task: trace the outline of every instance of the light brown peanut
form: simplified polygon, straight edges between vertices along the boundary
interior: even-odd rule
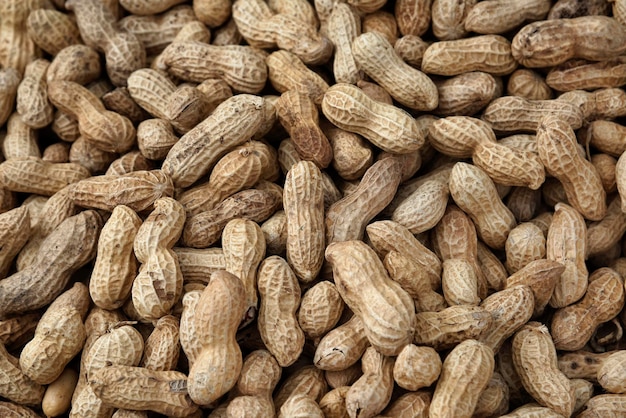
[[[501,82],[488,73],[477,71],[462,74],[440,82],[436,82],[439,98],[439,102],[435,112],[438,114],[446,116],[451,115],[472,115],[478,112],[486,106],[492,100],[501,95],[502,91]]]
[[[155,201],[163,197],[173,196],[173,187],[171,178],[161,170],[152,170],[150,171],[133,171],[129,173],[120,175],[104,175],[87,178],[74,184],[68,189],[69,197],[79,206],[101,209],[111,211],[118,205],[125,205],[137,212],[151,209]]]
[[[472,71],[481,71],[496,76],[508,75],[516,69],[517,63],[512,55],[510,42],[505,38],[499,35],[483,35],[469,38],[437,42],[429,46],[424,53],[422,60],[422,71],[429,74],[452,76]]]
[[[584,16],[571,19],[558,19],[535,22],[524,26],[515,36],[512,41],[512,47],[513,56],[523,65],[530,68],[555,66],[572,58],[580,58],[592,60],[600,60],[611,58],[613,54],[619,54],[626,51],[623,41],[626,37],[626,29],[614,19],[606,16]],[[554,49],[544,41],[548,38],[555,38],[563,40],[558,49]]]
[[[2,142],[2,152],[5,159],[32,157],[41,158],[41,152],[37,142],[37,131],[25,123],[23,118],[19,113],[15,113],[8,118],[7,126],[7,133]]]
[[[139,366],[152,370],[159,371],[175,370],[178,361],[180,352],[179,327],[179,319],[173,316],[168,315],[159,319],[154,325],[154,329],[146,340],[144,346],[144,355]]]
[[[274,403],[278,411],[282,406],[290,397],[301,394],[308,396],[317,402],[324,396],[327,391],[327,385],[322,371],[312,366],[305,366],[300,368],[288,377],[274,395]]]
[[[480,394],[486,387],[494,371],[495,363],[492,349],[488,346],[475,340],[466,340],[455,347],[446,358],[443,363],[440,378],[435,389],[429,411],[429,416],[433,418],[448,417],[471,417],[477,404]]]
[[[243,145],[228,153],[217,162],[210,175],[208,182],[187,190],[177,197],[189,215],[195,215],[201,212],[213,209],[217,205],[225,199],[235,193],[253,186],[261,179],[263,163],[257,152],[251,147]]]
[[[565,266],[559,262],[551,260],[542,259],[531,262],[505,279],[506,283],[506,289],[518,285],[526,285],[530,287],[534,296],[534,312],[533,316],[536,317],[542,314],[544,309],[552,297],[556,284],[565,270]]]
[[[335,5],[328,19],[326,32],[329,39],[334,45],[335,49],[333,65],[333,72],[338,83],[348,83],[353,84],[364,77],[356,62],[352,50],[352,44],[355,38],[361,34],[361,20],[355,9],[348,4],[339,2]]]
[[[373,347],[369,347],[363,355],[362,362],[363,375],[352,385],[345,396],[346,410],[350,417],[371,417],[381,412],[387,405],[391,398],[393,387],[393,378],[394,358],[385,356],[377,351]]]
[[[6,212],[0,215],[0,240],[5,243],[0,250],[0,278],[5,278],[7,275],[15,258],[25,244],[28,240],[31,234],[31,224],[30,213],[27,207],[24,205]]]
[[[332,149],[328,140],[319,126],[319,118],[317,108],[311,98],[307,95],[297,90],[289,90],[281,95],[279,100],[276,103],[276,109],[280,123],[289,133],[298,153],[302,159],[312,161],[319,167],[324,168],[328,166],[332,159]]]
[[[27,65],[24,71],[24,76],[17,90],[17,100],[16,107],[18,112],[21,116],[24,123],[31,127],[36,129],[44,127],[52,122],[54,110],[47,96],[47,84],[45,80],[46,75],[50,62],[43,59],[39,59],[33,61]]]
[[[442,266],[442,291],[446,301],[449,306],[458,305],[478,305],[481,299],[478,294],[478,279],[472,263],[466,259],[458,258],[451,258],[443,261]]]
[[[546,327],[537,322],[530,322],[520,329],[513,338],[513,362],[525,388],[532,397],[540,404],[548,407],[565,416],[571,415],[575,402],[570,382],[564,374],[558,369],[556,351],[553,341]],[[535,378],[538,374],[543,375],[542,379]]]
[[[321,281],[305,292],[301,300],[300,307],[298,313],[298,320],[299,324],[306,336],[310,339],[317,339],[333,329],[340,319],[344,308],[344,302],[334,284],[329,281]]]
[[[434,0],[432,3],[432,27],[435,37],[441,40],[453,40],[463,38],[467,33],[464,27],[463,23],[467,14],[476,3],[476,0],[464,0],[460,1],[444,0]]]
[[[598,383],[602,386],[602,388],[611,393],[621,394],[626,392],[626,383],[623,378],[624,362],[626,351],[620,350],[613,353],[605,359],[603,360],[602,364],[598,370],[597,379]]]
[[[188,381],[188,390],[192,400],[199,405],[207,405],[216,400],[231,389],[235,385],[240,373],[243,361],[241,351],[235,339],[235,333],[244,313],[245,305],[245,292],[243,284],[238,278],[227,272],[223,271],[212,274],[211,281],[203,292],[200,304],[205,306],[195,314],[204,329],[203,347],[190,369]]]
[[[583,123],[584,115],[579,107],[564,100],[533,100],[522,97],[512,96],[505,96],[494,100],[488,105],[483,114],[482,119],[491,124],[492,128],[496,131],[507,132],[517,131],[536,132],[539,126],[539,122],[549,113],[567,122],[573,129],[577,129],[581,127]]]
[[[322,110],[327,119],[336,126],[347,131],[357,133],[385,151],[393,153],[406,153],[420,149],[424,144],[424,138],[413,118],[406,112],[394,106],[378,102],[371,99],[358,87],[349,84],[337,83],[327,90],[322,101]]]
[[[323,187],[321,172],[314,163],[306,161],[301,161],[292,166],[286,176],[283,201],[284,208],[287,219],[287,237],[286,250],[287,260],[298,278],[306,283],[313,281],[321,269],[324,258],[325,239],[324,232]]]
[[[100,149],[111,152],[126,152],[134,145],[136,132],[129,119],[114,112],[107,111],[101,101],[87,89],[74,82],[68,81],[54,81],[48,84],[48,95],[51,102],[59,109],[75,117],[79,122],[80,133]]]
[[[307,95],[317,106],[321,103],[324,93],[329,87],[327,83],[321,76],[310,69],[295,55],[284,50],[280,50],[272,53],[266,58],[266,62],[268,70],[268,77],[271,84],[279,93],[283,93],[289,90],[297,90]]]
[[[552,318],[551,331],[555,346],[559,350],[575,351],[583,348],[599,325],[610,320],[620,312],[624,304],[624,287],[618,273],[611,269],[604,267],[593,272],[589,278],[589,284],[583,298],[573,304],[557,310]],[[574,330],[572,324],[577,324]]]
[[[199,213],[188,218],[183,231],[183,243],[187,246],[197,248],[206,248],[218,241],[226,224],[231,220],[237,218],[243,218],[262,223],[278,210],[282,202],[282,190],[272,189],[256,189],[244,190],[234,194],[219,204],[211,210]],[[280,187],[270,183],[271,187]]]
[[[265,56],[258,51],[248,46],[233,45],[217,46],[195,41],[184,41],[171,43],[163,52],[161,56],[162,64],[162,69],[175,76],[188,81],[199,82],[212,78],[221,78],[236,92],[258,94],[263,88],[267,78],[267,68],[265,62]]]
[[[352,51],[358,67],[385,89],[391,96],[401,104],[410,108],[423,111],[432,110],[438,106],[438,94],[436,86],[424,73],[409,66],[395,53],[391,44],[381,35],[375,32],[369,32],[359,36],[352,42]]]
[[[240,327],[248,326],[256,317],[258,308],[257,284],[257,270],[266,253],[265,237],[259,225],[252,221],[244,219],[233,219],[224,226],[222,237],[222,247],[224,256],[225,270],[239,278],[243,283],[246,295],[246,307]]]
[[[232,10],[233,18],[240,32],[250,45],[264,48],[278,46],[278,48],[286,50],[295,54],[307,64],[322,64],[328,60],[333,50],[332,43],[325,37],[319,34],[314,26],[310,24],[283,13],[274,14],[268,5],[263,2],[255,0],[236,0],[233,5]]]
[[[0,184],[7,190],[26,193],[33,193],[47,196],[51,196],[68,185],[79,181],[89,177],[89,171],[78,164],[72,163],[63,163],[57,164],[44,161],[37,157],[31,156],[23,157],[13,158],[0,163]]]
[[[500,249],[504,248],[507,236],[516,224],[514,216],[502,202],[498,196],[494,185],[486,173],[479,168],[465,163],[457,163],[451,172],[449,186],[451,195],[457,205],[470,216],[476,227],[478,235],[488,245],[493,248]]]
[[[355,180],[361,178],[373,162],[373,151],[367,142],[359,135],[337,128],[329,128],[324,131],[331,145],[333,152],[332,166],[344,180]]]
[[[125,86],[127,77],[134,71],[145,66],[146,62],[146,54],[145,49],[141,42],[134,34],[120,30],[115,15],[101,2],[96,0],[78,1],[67,2],[66,7],[75,13],[77,23],[81,36],[87,45],[105,53],[107,72],[114,85]]]
[[[588,273],[585,261],[587,246],[586,226],[583,218],[574,208],[559,202],[555,207],[555,212],[548,233],[546,241],[546,256],[548,260],[560,262],[565,266],[565,270],[557,281],[550,303],[553,308],[564,307],[578,300],[585,294],[588,283]]]
[[[442,363],[438,353],[432,347],[421,347],[411,344],[407,344],[402,350],[396,359],[393,370],[393,377],[395,382],[401,387],[410,391],[415,391],[430,386],[437,381],[441,372]]]
[[[133,281],[137,273],[138,264],[133,249],[135,237],[141,225],[141,220],[137,214],[125,205],[119,205],[114,208],[110,217],[105,224],[101,232],[98,242],[98,250],[89,285],[90,296],[96,305],[104,309],[112,310],[121,307],[130,294]]]
[[[4,344],[0,344],[0,370],[2,370],[0,377],[0,396],[18,404],[32,405],[32,406],[41,404],[45,391],[45,387],[34,382],[21,371],[18,359],[12,356],[5,348]]]
[[[118,408],[140,410],[149,410],[175,417],[185,417],[197,410],[198,406],[192,402],[186,389],[187,379],[183,373],[175,371],[154,371],[146,368],[120,365],[112,365],[93,372],[89,379],[89,384],[94,393],[106,404]]]
[[[4,124],[13,111],[18,88],[22,78],[20,73],[16,70],[12,68],[5,69],[0,69],[0,124]]]
[[[509,3],[505,1],[496,0],[477,4],[472,7],[467,14],[464,21],[465,29],[469,32],[474,32],[482,34],[498,34],[505,33],[519,26],[526,21],[534,21],[544,19],[548,13],[552,2],[544,0],[537,0],[526,2],[517,2]]]
[[[40,8],[30,12],[26,21],[26,26],[28,35],[35,44],[43,50],[52,55],[56,55],[64,48],[68,46],[81,43],[79,30],[75,22],[71,19],[69,15],[56,10]]]
[[[606,215],[606,195],[598,172],[590,162],[581,158],[574,147],[577,142],[573,130],[566,121],[555,116],[547,116],[541,120],[537,133],[537,139],[539,155],[546,168],[547,172],[559,179],[563,185],[569,202],[586,218],[592,220],[601,220]]]
[[[545,78],[538,73],[529,69],[521,68],[516,70],[510,75],[506,88],[507,94],[511,96],[519,96],[531,100],[550,100],[554,94],[546,82]]]
[[[304,347],[305,337],[297,319],[296,312],[300,304],[300,290],[296,276],[285,260],[277,256],[270,256],[263,261],[259,267],[257,284],[261,300],[259,314],[259,330],[264,343],[277,360],[280,367],[286,367],[294,363],[300,355]]]
[[[0,318],[12,313],[20,313],[44,307],[56,299],[66,286],[72,273],[87,263],[95,256],[97,240],[102,224],[100,216],[95,211],[85,211],[64,221],[42,242],[34,262],[22,270],[0,281]]]
[[[396,355],[412,338],[412,327],[415,309],[412,299],[400,285],[390,279],[382,263],[377,257],[375,252],[360,241],[333,242],[326,248],[326,258],[332,266],[336,285],[339,292],[346,303],[363,321],[365,332],[372,345],[383,354]],[[367,301],[362,297],[367,297]]]
[[[75,82],[81,85],[86,85],[97,80],[101,74],[100,56],[96,50],[88,46],[81,44],[70,45],[64,48],[55,55],[50,64],[46,73],[46,80],[48,84],[54,81],[66,81]]]
[[[430,346],[438,350],[449,348],[467,339],[477,338],[490,327],[493,321],[491,313],[480,307],[468,305],[458,305],[443,309],[439,312],[422,312],[416,314],[415,337],[413,342],[417,345],[425,345]]]
[[[171,249],[181,236],[185,219],[185,214],[182,205],[173,199],[168,197],[159,199],[154,202],[154,209],[137,230],[133,246],[136,258],[141,264],[138,274],[132,283],[131,295],[133,304],[138,313],[143,319],[154,320],[167,315],[178,301],[182,293],[183,278],[176,255]]]
[[[188,187],[209,171],[223,154],[246,141],[252,135],[257,132],[265,118],[267,108],[262,97],[242,94],[227,100],[217,107],[213,113],[187,133],[172,147],[163,163],[163,171],[172,177],[174,184],[179,187]],[[243,119],[247,120],[246,124],[237,123]]]
[[[369,344],[369,341],[365,333],[363,321],[355,314],[349,321],[332,330],[323,337],[317,347],[313,361],[316,367],[323,370],[340,371],[347,369],[359,360]]]
[[[510,231],[505,244],[506,258],[505,266],[511,275],[531,262],[537,260],[546,258],[546,241],[542,231],[539,227],[531,223],[526,223],[521,223]]]
[[[261,228],[264,234],[266,243],[266,250],[268,255],[277,255],[283,257],[286,255],[287,229],[287,221],[285,211],[279,210],[262,224]]]
[[[89,306],[88,289],[82,283],[76,283],[72,288],[59,296],[49,307],[39,321],[33,339],[27,343],[20,355],[20,367],[25,374],[34,381],[41,384],[49,384],[56,380],[62,373],[65,367],[83,347],[86,337],[86,333],[83,321]]]
[[[358,186],[354,192],[333,204],[326,212],[326,242],[328,243],[358,239],[362,238],[368,223],[386,206],[390,203],[400,182],[400,164],[396,159],[387,158],[374,163],[365,173]]]

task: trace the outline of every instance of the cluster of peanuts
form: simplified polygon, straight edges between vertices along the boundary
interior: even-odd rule
[[[626,416],[626,308],[626,125],[626,13],[626,0],[141,0],[0,0],[0,378],[0,417],[140,418],[154,417],[363,418],[606,418]]]

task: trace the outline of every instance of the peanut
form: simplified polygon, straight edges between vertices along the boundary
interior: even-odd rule
[[[449,417],[471,417],[477,405],[480,394],[486,388],[493,373],[495,365],[493,352],[489,346],[474,340],[466,340],[455,347],[445,359],[442,366],[441,375],[434,392],[429,412],[430,418]]]
[[[101,2],[96,0],[77,1],[73,0],[66,3],[66,7],[75,13],[78,27],[82,38],[88,46],[95,48],[105,54],[107,72],[114,85],[125,86],[128,77],[133,71],[146,66],[146,51],[140,40],[134,34],[120,30],[115,15]]]
[[[95,304],[101,308],[113,310],[121,307],[130,294],[133,281],[136,275],[138,266],[133,250],[134,239],[141,224],[141,220],[137,214],[126,206],[120,205],[114,208],[110,217],[104,225],[99,238],[97,255],[89,285],[90,295]]]
[[[467,34],[463,24],[467,14],[475,4],[477,0],[463,0],[459,1],[445,0],[434,0],[432,3],[432,29],[436,38],[442,40],[452,40],[459,39]]]
[[[15,100],[21,79],[22,78],[20,73],[14,69],[10,68],[6,69],[0,69],[0,124],[4,125],[4,124],[13,111]]]
[[[243,284],[246,294],[246,308],[242,319],[241,328],[248,325],[257,317],[258,301],[256,285],[257,281],[257,270],[265,255],[265,239],[262,231],[258,224],[249,220],[243,219],[234,219],[227,223],[223,230],[222,239],[222,243],[225,265],[225,270],[239,278]]]
[[[536,132],[542,119],[548,113],[565,121],[574,129],[582,127],[584,115],[580,108],[575,105],[564,100],[533,100],[522,97],[512,96],[505,96],[494,100],[488,105],[483,114],[482,119],[491,124],[493,130],[505,132],[518,131]]]
[[[1,281],[0,282],[0,317],[13,313],[19,313],[43,307],[49,304],[60,294],[67,284],[72,273],[87,263],[95,256],[97,240],[102,223],[100,216],[95,211],[86,211],[65,220],[43,241],[33,264]]]
[[[511,47],[514,58],[523,65],[530,68],[554,66],[573,58],[580,58],[598,61],[611,58],[614,54],[618,55],[626,51],[626,47],[623,41],[626,37],[626,29],[614,19],[606,16],[583,16],[570,19],[558,19],[535,22],[524,26],[513,38]],[[554,49],[548,39],[562,39],[558,49]]]
[[[200,21],[211,27],[221,26],[228,18],[230,16],[232,3],[231,0],[198,0],[200,1],[195,1],[193,5],[195,14]]]
[[[390,279],[382,263],[373,250],[360,241],[332,242],[326,249],[326,258],[333,267],[333,273],[337,289],[346,303],[363,321],[365,332],[372,345],[384,355],[397,355],[403,346],[410,342],[413,337],[414,314],[415,310],[413,300],[405,290],[398,284]]]
[[[30,212],[26,206],[22,206],[0,214],[0,240],[5,243],[0,250],[0,278],[4,278],[7,276],[15,257],[26,243],[31,235],[31,225]]]
[[[199,405],[207,405],[216,400],[228,391],[235,385],[240,373],[243,361],[241,351],[235,339],[235,334],[245,308],[245,291],[242,283],[238,278],[227,272],[222,271],[213,274],[211,281],[203,292],[200,303],[203,308],[195,314],[204,329],[202,333],[205,337],[202,341],[203,347],[190,369],[187,388],[191,399]]]
[[[389,402],[391,398],[393,387],[393,372],[395,360],[391,357],[387,357],[377,351],[373,347],[369,347],[363,355],[362,362],[363,375],[352,385],[346,394],[345,399],[347,412],[351,418],[360,417],[371,417],[381,412]]]
[[[17,102],[16,107],[18,112],[21,116],[24,123],[33,128],[37,129],[46,126],[52,122],[54,109],[48,99],[46,78],[46,73],[50,65],[49,61],[43,59],[39,59],[33,61],[27,65],[24,71],[24,76],[17,90]]]
[[[422,70],[427,74],[432,74],[452,76],[472,71],[481,71],[496,76],[508,75],[516,69],[517,65],[511,51],[511,43],[505,38],[499,35],[483,35],[470,38],[437,42],[429,46],[424,53],[422,61]]]
[[[318,74],[311,70],[295,55],[287,51],[281,50],[272,53],[266,58],[266,62],[268,70],[268,77],[271,84],[279,93],[284,93],[290,90],[297,90],[305,94],[317,105],[321,103],[324,93],[329,87],[326,81]]]
[[[64,48],[57,54],[51,62],[46,73],[46,82],[49,84],[55,81],[66,81],[75,82],[81,85],[86,85],[97,80],[101,74],[101,69],[100,56],[96,50],[88,46],[81,44],[74,44]]]
[[[361,135],[380,148],[391,153],[406,153],[420,149],[424,144],[423,134],[419,131],[414,119],[406,112],[394,106],[377,102],[371,99],[359,88],[348,84],[338,83],[327,90],[322,101],[322,111],[328,120],[341,129]]]
[[[546,327],[536,322],[530,322],[520,329],[513,338],[513,362],[525,388],[532,397],[539,403],[565,416],[570,416],[573,410],[575,399],[573,395],[570,382],[567,378],[558,368],[556,350],[552,339]],[[537,375],[542,375],[541,379],[537,379]]]
[[[528,2],[509,2],[498,0],[477,4],[472,7],[467,14],[464,21],[465,29],[469,32],[474,32],[482,34],[498,34],[505,33],[519,26],[526,21],[532,21],[544,19],[550,10],[551,2],[544,0],[536,0]]]
[[[305,334],[309,339],[314,339],[319,338],[333,329],[340,319],[344,306],[344,302],[334,284],[328,281],[322,281],[312,287],[307,291],[303,295],[298,313],[298,321],[301,328]]]
[[[39,47],[43,50],[52,55],[57,55],[63,48],[73,45],[81,43],[80,34],[77,25],[67,14],[54,10],[41,8],[30,12],[26,21],[26,26],[29,37]]]
[[[411,391],[415,391],[432,385],[439,377],[441,371],[442,363],[438,353],[432,347],[419,347],[412,344],[408,344],[402,350],[396,359],[393,370],[393,376],[396,383],[401,387]]]
[[[295,362],[303,350],[305,339],[304,333],[300,327],[296,314],[300,301],[300,290],[296,276],[285,260],[277,256],[270,256],[263,261],[259,267],[257,284],[261,300],[259,314],[259,331],[265,345],[274,356],[281,367],[287,367]]]
[[[624,304],[624,287],[618,273],[608,268],[601,268],[592,273],[589,279],[589,284],[583,298],[576,303],[557,310],[552,318],[551,331],[556,349],[572,351],[580,350],[589,340],[596,329],[601,323],[609,321],[620,312]],[[571,328],[573,323],[577,324],[575,329]]]
[[[42,410],[47,417],[55,417],[61,415],[69,410],[71,401],[71,395],[75,388],[78,378],[78,373],[72,369],[68,367],[63,372],[58,378],[47,387],[42,403]]]
[[[137,230],[133,246],[136,258],[141,264],[138,274],[132,283],[131,291],[133,304],[138,313],[143,319],[154,320],[162,317],[168,314],[179,299],[182,293],[183,278],[176,255],[171,249],[181,236],[185,219],[183,206],[172,198],[162,198],[154,201],[154,209]]]
[[[427,345],[439,350],[453,347],[464,340],[471,339],[475,339],[488,330],[493,322],[491,313],[485,309],[477,306],[465,305],[458,305],[443,309],[439,312],[422,312],[416,314],[414,343],[417,345]]]
[[[45,387],[33,381],[21,371],[17,358],[13,357],[5,348],[4,344],[0,344],[0,369],[2,372],[0,379],[0,396],[18,404],[33,405],[39,405],[44,397]]]
[[[340,371],[344,370],[357,362],[363,354],[369,344],[368,339],[364,331],[364,325],[359,316],[354,315],[349,321],[332,330],[323,337],[317,347],[313,361],[316,367],[323,370]]]
[[[516,70],[509,76],[509,80],[507,84],[506,91],[509,96],[519,96],[531,100],[548,100],[552,98],[553,94],[544,77],[532,70],[522,68]]]
[[[352,43],[352,51],[358,67],[379,84],[395,99],[401,104],[416,110],[432,110],[438,106],[438,94],[435,84],[424,73],[411,67],[403,62],[393,49],[392,45],[382,36],[374,31],[358,36]]]

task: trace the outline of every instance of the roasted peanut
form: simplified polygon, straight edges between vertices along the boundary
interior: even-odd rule
[[[401,387],[411,391],[415,391],[432,385],[439,377],[441,371],[442,363],[438,353],[432,347],[419,347],[412,344],[408,344],[402,350],[396,359],[393,370],[393,376],[396,383]]]
[[[477,338],[483,333],[487,331],[493,322],[491,313],[485,309],[477,306],[465,305],[459,305],[445,308],[439,312],[422,312],[416,314],[414,344],[419,345],[427,345],[439,350],[453,347],[464,340]]]
[[[373,347],[369,347],[363,355],[362,362],[363,375],[350,387],[345,397],[346,409],[350,417],[364,416],[369,417],[374,416],[382,411],[390,401],[393,388],[393,379],[394,359],[391,357],[387,357],[377,351]]]
[[[473,6],[466,15],[464,22],[465,29],[469,32],[474,32],[482,34],[498,34],[505,33],[519,26],[526,21],[532,21],[544,19],[550,10],[551,2],[544,0],[536,0],[528,2],[508,2],[499,0],[480,3]]]

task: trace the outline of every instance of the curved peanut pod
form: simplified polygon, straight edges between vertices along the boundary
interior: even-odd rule
[[[413,326],[415,318],[415,307],[412,299],[406,291],[397,283],[390,279],[382,263],[374,251],[361,241],[345,241],[330,244],[326,250],[326,258],[332,266],[337,289],[346,303],[363,321],[366,335],[374,347],[383,354],[390,355],[397,355],[405,345],[413,339]]]
[[[542,405],[550,408],[564,416],[570,416],[574,407],[575,399],[572,393],[570,381],[558,368],[556,350],[552,339],[546,327],[537,322],[530,322],[519,330],[514,336],[512,349],[514,366],[518,373],[524,387],[535,400]],[[536,378],[542,376],[541,380]]]
[[[111,216],[102,229],[98,243],[98,252],[89,284],[90,294],[92,299],[96,305],[104,309],[112,310],[121,307],[130,294],[132,284],[137,272],[137,261],[133,251],[135,236],[141,224],[141,220],[136,213],[126,206],[120,205],[113,209]]]
[[[33,193],[47,196],[51,196],[68,185],[74,183],[78,182],[89,177],[90,173],[88,169],[76,163],[53,163],[44,161],[40,158],[32,156],[12,158],[0,163],[0,184],[7,190],[26,193]]]
[[[174,417],[186,417],[198,410],[198,405],[194,404],[187,392],[187,376],[183,373],[176,371],[155,371],[140,367],[116,365],[103,368],[91,374],[89,381],[89,385],[94,392],[103,402],[116,408],[135,410],[148,410]]]
[[[0,374],[0,396],[16,403],[28,405],[40,405],[44,395],[45,387],[34,382],[21,371],[18,360],[8,353],[4,345],[0,343],[0,370],[3,370]]]
[[[266,83],[267,77],[267,68],[264,55],[257,50],[248,46],[232,45],[219,46],[193,41],[184,41],[171,43],[162,53],[161,58],[168,72],[175,76],[188,81],[197,82],[216,78],[223,79],[235,92],[257,94],[262,90]]]
[[[30,214],[27,206],[23,205],[0,215],[0,242],[4,243],[0,249],[0,278],[5,278],[15,258],[18,253],[26,243],[31,234],[31,227]]]
[[[72,185],[68,192],[71,199],[79,206],[101,209],[111,211],[118,205],[124,205],[137,212],[152,208],[155,201],[160,198],[172,196],[174,192],[172,180],[167,174],[160,170],[153,170],[149,171],[137,171],[121,175],[107,175],[91,177]]]
[[[386,152],[403,154],[418,150],[424,145],[425,139],[416,122],[408,113],[392,105],[374,101],[367,96],[361,89],[353,85],[340,83],[329,88],[326,92],[322,101],[322,111],[329,121],[340,128],[361,135]]]
[[[207,337],[203,348],[198,357],[190,369],[188,381],[188,391],[193,401],[200,405],[207,405],[215,401],[231,389],[236,383],[241,371],[243,362],[241,350],[236,340],[236,332],[245,310],[245,291],[242,282],[232,274],[222,271],[213,274],[211,281],[203,292],[200,303],[210,305],[200,310],[196,310],[199,320],[203,322]]]
[[[432,418],[455,417],[471,417],[476,406],[480,395],[487,386],[495,367],[495,362],[493,352],[489,346],[475,340],[466,340],[454,348],[443,362],[441,374],[434,393],[428,415]]]
[[[513,56],[523,65],[530,68],[537,67],[552,67],[573,58],[581,58],[596,61],[608,59],[621,54],[626,51],[626,29],[616,19],[605,16],[584,16],[571,19],[555,19],[531,23],[523,27],[515,36],[512,41],[512,48]],[[559,48],[555,48],[544,40],[549,39],[558,40]]]
[[[0,282],[0,318],[12,313],[20,313],[40,308],[52,302],[64,289],[73,273],[92,259],[95,255],[97,242],[102,223],[101,217],[95,211],[84,211],[65,220],[44,240],[35,259],[35,263],[5,279]]]
[[[228,99],[218,106],[212,114],[182,137],[171,149],[164,161],[162,168],[164,172],[171,176],[174,183],[177,187],[188,187],[207,173],[226,152],[250,139],[261,127],[266,118],[267,107],[263,98],[246,94],[241,94]]]
[[[380,34],[376,32],[368,32],[357,37],[352,44],[352,52],[359,67],[390,94],[396,100],[403,105],[416,110],[426,111],[435,109],[438,104],[438,93],[437,88],[433,81],[423,73],[405,63],[397,54],[390,43]]]
[[[553,115],[548,115],[541,120],[537,132],[537,141],[539,156],[546,168],[547,172],[558,179],[563,185],[569,202],[575,208],[586,218],[590,220],[598,221],[604,218],[607,209],[606,196],[600,176],[593,164],[579,155],[576,148],[577,142],[575,134],[571,126],[565,120]]]
[[[296,312],[300,304],[300,287],[295,275],[285,260],[277,256],[271,256],[264,260],[259,268],[258,286],[261,299],[259,315],[259,332],[264,343],[282,367],[286,367],[294,363],[301,354],[305,341],[305,336],[298,322]],[[289,344],[284,343],[289,340]]]

